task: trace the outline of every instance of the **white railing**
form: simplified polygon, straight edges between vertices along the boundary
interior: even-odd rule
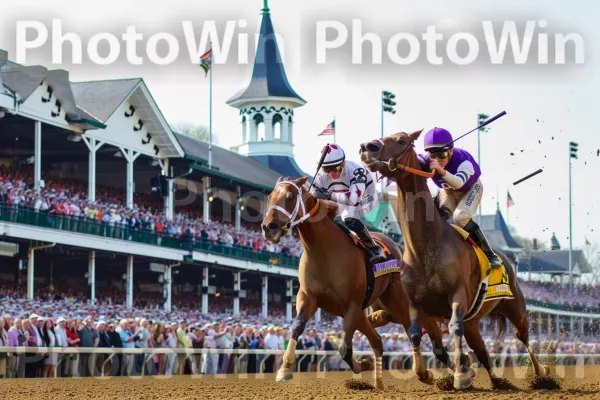
[[[51,348],[43,347],[0,347],[0,351],[15,354],[33,354],[42,355],[54,353],[67,355],[80,354],[111,354],[104,361],[100,370],[103,378],[105,367],[116,354],[146,355],[141,371],[143,377],[146,366],[155,354],[184,354],[188,357],[193,355],[214,354],[221,354],[238,355],[235,361],[238,365],[245,356],[251,355],[266,356],[271,355],[282,356],[285,350],[270,350],[258,349],[254,350],[238,349],[205,349],[183,348],[93,348],[73,347],[65,348],[55,347]],[[581,367],[588,365],[600,365],[600,354],[555,354],[541,353],[536,355],[538,359],[549,357],[556,359],[556,365],[560,366],[570,365]],[[317,373],[323,372],[322,364],[327,357],[340,355],[337,351],[307,350],[296,350],[296,363],[300,364],[307,356],[315,356],[320,357],[317,363]],[[489,354],[492,361],[500,360],[500,365],[504,365],[507,359],[513,360],[513,365],[523,365],[518,361],[530,359],[528,353],[504,353],[498,354]],[[407,363],[412,360],[413,352],[384,352],[382,356],[389,357],[389,365],[396,360],[401,360],[402,368],[407,370],[412,367]],[[432,352],[421,352],[426,359],[427,368],[435,368],[440,365]],[[359,359],[365,356],[374,356],[373,351],[353,351],[353,355]],[[267,357],[262,357],[257,374],[263,375],[263,368]],[[57,366],[63,361],[64,357],[60,357],[58,361]],[[54,373],[56,378],[58,369],[56,368]],[[237,375],[248,375],[245,373],[237,373]],[[447,353],[452,357],[454,352]],[[576,373],[582,376],[581,372]]]

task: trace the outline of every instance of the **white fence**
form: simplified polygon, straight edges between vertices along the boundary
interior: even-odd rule
[[[184,354],[188,357],[195,355],[212,354],[222,354],[237,355],[235,362],[239,365],[243,358],[249,355],[267,356],[271,355],[282,356],[285,350],[275,350],[217,349],[171,348],[89,348],[77,347],[73,348],[21,347],[0,347],[0,353],[6,352],[14,354],[34,354],[41,355],[56,353],[65,355],[82,354],[111,354],[104,360],[100,373],[104,376],[105,365],[117,354],[146,355],[141,370],[143,375],[147,364],[156,354]],[[542,360],[549,357],[556,359],[556,365],[562,367],[569,365],[573,365],[577,367],[576,377],[584,377],[583,367],[591,365],[600,365],[600,354],[540,354],[536,356]],[[317,373],[324,373],[323,364],[329,356],[336,356],[340,353],[333,351],[296,350],[296,362],[298,366],[306,357],[313,356],[319,357],[317,363]],[[505,365],[507,360],[511,361],[514,366],[525,366],[530,356],[526,353],[505,353],[499,354],[490,354],[493,364],[499,361],[501,366]],[[389,366],[394,361],[400,361],[403,370],[410,370],[413,356],[412,352],[384,352],[383,357],[389,357]],[[441,366],[432,352],[422,352],[427,368],[435,368]],[[353,351],[353,355],[359,359],[366,356],[374,356],[372,351]],[[262,357],[259,364],[257,375],[264,375],[262,371],[267,357]],[[63,361],[64,357],[59,357],[57,366]],[[237,373],[237,375],[248,375],[245,373]],[[453,357],[453,352],[449,352],[450,356]],[[58,367],[55,371],[55,378],[57,373]]]

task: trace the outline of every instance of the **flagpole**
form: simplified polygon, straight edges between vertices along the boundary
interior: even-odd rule
[[[337,127],[336,118],[334,115],[334,138],[333,143],[336,144],[337,144],[336,139],[336,133]]]
[[[214,65],[212,54],[212,42],[210,42],[211,57],[210,60],[211,60],[209,74],[210,74],[209,83],[209,150],[208,163],[209,169],[212,169],[212,79],[213,63]]]

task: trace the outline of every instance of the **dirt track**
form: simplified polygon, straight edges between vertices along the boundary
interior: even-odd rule
[[[195,379],[189,376],[158,378],[153,377],[139,378],[27,379],[0,380],[0,391],[9,399],[102,399],[120,400],[131,399],[237,399],[390,399],[516,399],[520,400],[541,399],[600,399],[600,367],[587,365],[583,371],[584,376],[577,378],[575,368],[569,367],[563,372],[557,371],[562,389],[558,391],[528,390],[525,370],[515,376],[515,369],[497,370],[498,375],[509,379],[520,390],[514,391],[491,390],[490,382],[484,370],[478,370],[474,383],[474,389],[466,392],[443,392],[435,386],[427,386],[417,381],[411,371],[394,371],[395,376],[388,372],[384,373],[385,391],[365,390],[351,390],[346,387],[346,382],[354,377],[349,372],[330,372],[318,378],[316,373],[296,373],[293,380],[285,383],[276,383],[273,375],[264,375],[264,379],[249,376],[245,379],[234,376],[209,377],[201,376]],[[364,372],[359,379],[366,383],[372,382],[370,373]],[[441,377],[440,373],[435,371],[435,378]]]

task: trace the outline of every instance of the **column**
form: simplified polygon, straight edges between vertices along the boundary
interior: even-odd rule
[[[88,148],[89,152],[88,173],[88,199],[95,202],[96,182],[96,175],[97,177],[96,168],[96,152],[104,143],[93,138],[89,138],[82,136],[84,142]]]
[[[90,304],[94,304],[95,298],[95,251],[93,250],[89,252],[88,263],[88,276],[89,294],[89,298]]]
[[[585,322],[584,321],[584,317],[581,317],[580,320],[580,334],[583,336],[585,332],[584,327]]]
[[[126,308],[131,309],[133,306],[133,256],[129,255],[127,259],[126,282]]]
[[[127,162],[127,183],[126,204],[127,208],[133,208],[133,195],[135,190],[134,177],[134,163],[141,153],[129,149],[125,149],[121,147],[120,149],[124,156]]]
[[[202,313],[207,315],[208,311],[208,297],[209,275],[209,270],[207,266],[203,266],[202,269]]]
[[[293,285],[293,279],[287,279],[286,282],[286,321],[290,322],[292,319],[293,311],[292,307]]]
[[[241,227],[241,208],[242,204],[240,200],[241,200],[241,189],[240,184],[236,185],[236,194],[235,215],[235,225],[236,231],[240,231]]]
[[[552,334],[552,314],[546,314],[547,318],[547,325],[548,327],[547,334],[550,335]]]
[[[289,121],[287,116],[283,115],[283,118],[281,122],[281,141],[285,143],[289,143],[290,142],[289,137]]]
[[[241,140],[241,144],[245,144],[246,143],[248,139],[247,137],[248,131],[247,129],[248,125],[246,116],[245,115],[242,117],[241,124],[241,132],[242,136]]]
[[[321,321],[322,316],[321,314],[321,310],[322,309],[318,308],[315,314],[315,321],[318,323],[322,322]]]
[[[28,255],[27,278],[27,300],[34,300],[34,251],[31,247],[28,250]]]
[[[538,317],[538,335],[541,336],[542,334],[542,326],[543,322],[542,313],[539,312],[537,313]]]
[[[557,312],[556,317],[556,335],[558,336],[560,333],[560,316]]]
[[[274,136],[273,121],[272,115],[264,115],[265,135],[265,141],[270,141],[274,140]]]
[[[289,143],[293,143],[293,127],[294,123],[292,118],[290,116],[288,120],[289,121],[288,132],[288,139]]]
[[[257,140],[257,125],[255,120],[254,119],[254,114],[250,114],[248,118],[248,122],[249,128],[250,133],[249,142],[256,142]]]
[[[203,220],[206,224],[210,221],[210,209],[209,192],[211,188],[210,183],[210,177],[204,175],[203,180]]]
[[[575,318],[572,316],[570,316],[570,332],[574,332]]]
[[[172,266],[168,265],[165,267],[165,271],[163,275],[163,307],[165,311],[169,312],[171,311],[172,293]]]
[[[262,294],[261,298],[262,306],[262,314],[263,318],[267,318],[268,316],[268,276],[263,276],[262,279]]]
[[[174,175],[169,173],[170,169],[169,163],[169,159],[165,159],[163,163],[161,163],[163,175],[167,177],[167,191],[166,195],[164,199],[164,209],[165,215],[168,220],[172,220],[174,211],[174,194],[173,189],[174,185],[173,176]]]
[[[234,278],[233,285],[234,296],[233,309],[233,315],[236,316],[240,315],[240,303],[239,292],[241,288],[241,272],[234,272],[233,275],[233,280]]]
[[[41,179],[42,181],[41,172],[41,162],[42,132],[42,125],[41,121],[36,121],[35,124],[34,150],[34,190],[41,190]]]

